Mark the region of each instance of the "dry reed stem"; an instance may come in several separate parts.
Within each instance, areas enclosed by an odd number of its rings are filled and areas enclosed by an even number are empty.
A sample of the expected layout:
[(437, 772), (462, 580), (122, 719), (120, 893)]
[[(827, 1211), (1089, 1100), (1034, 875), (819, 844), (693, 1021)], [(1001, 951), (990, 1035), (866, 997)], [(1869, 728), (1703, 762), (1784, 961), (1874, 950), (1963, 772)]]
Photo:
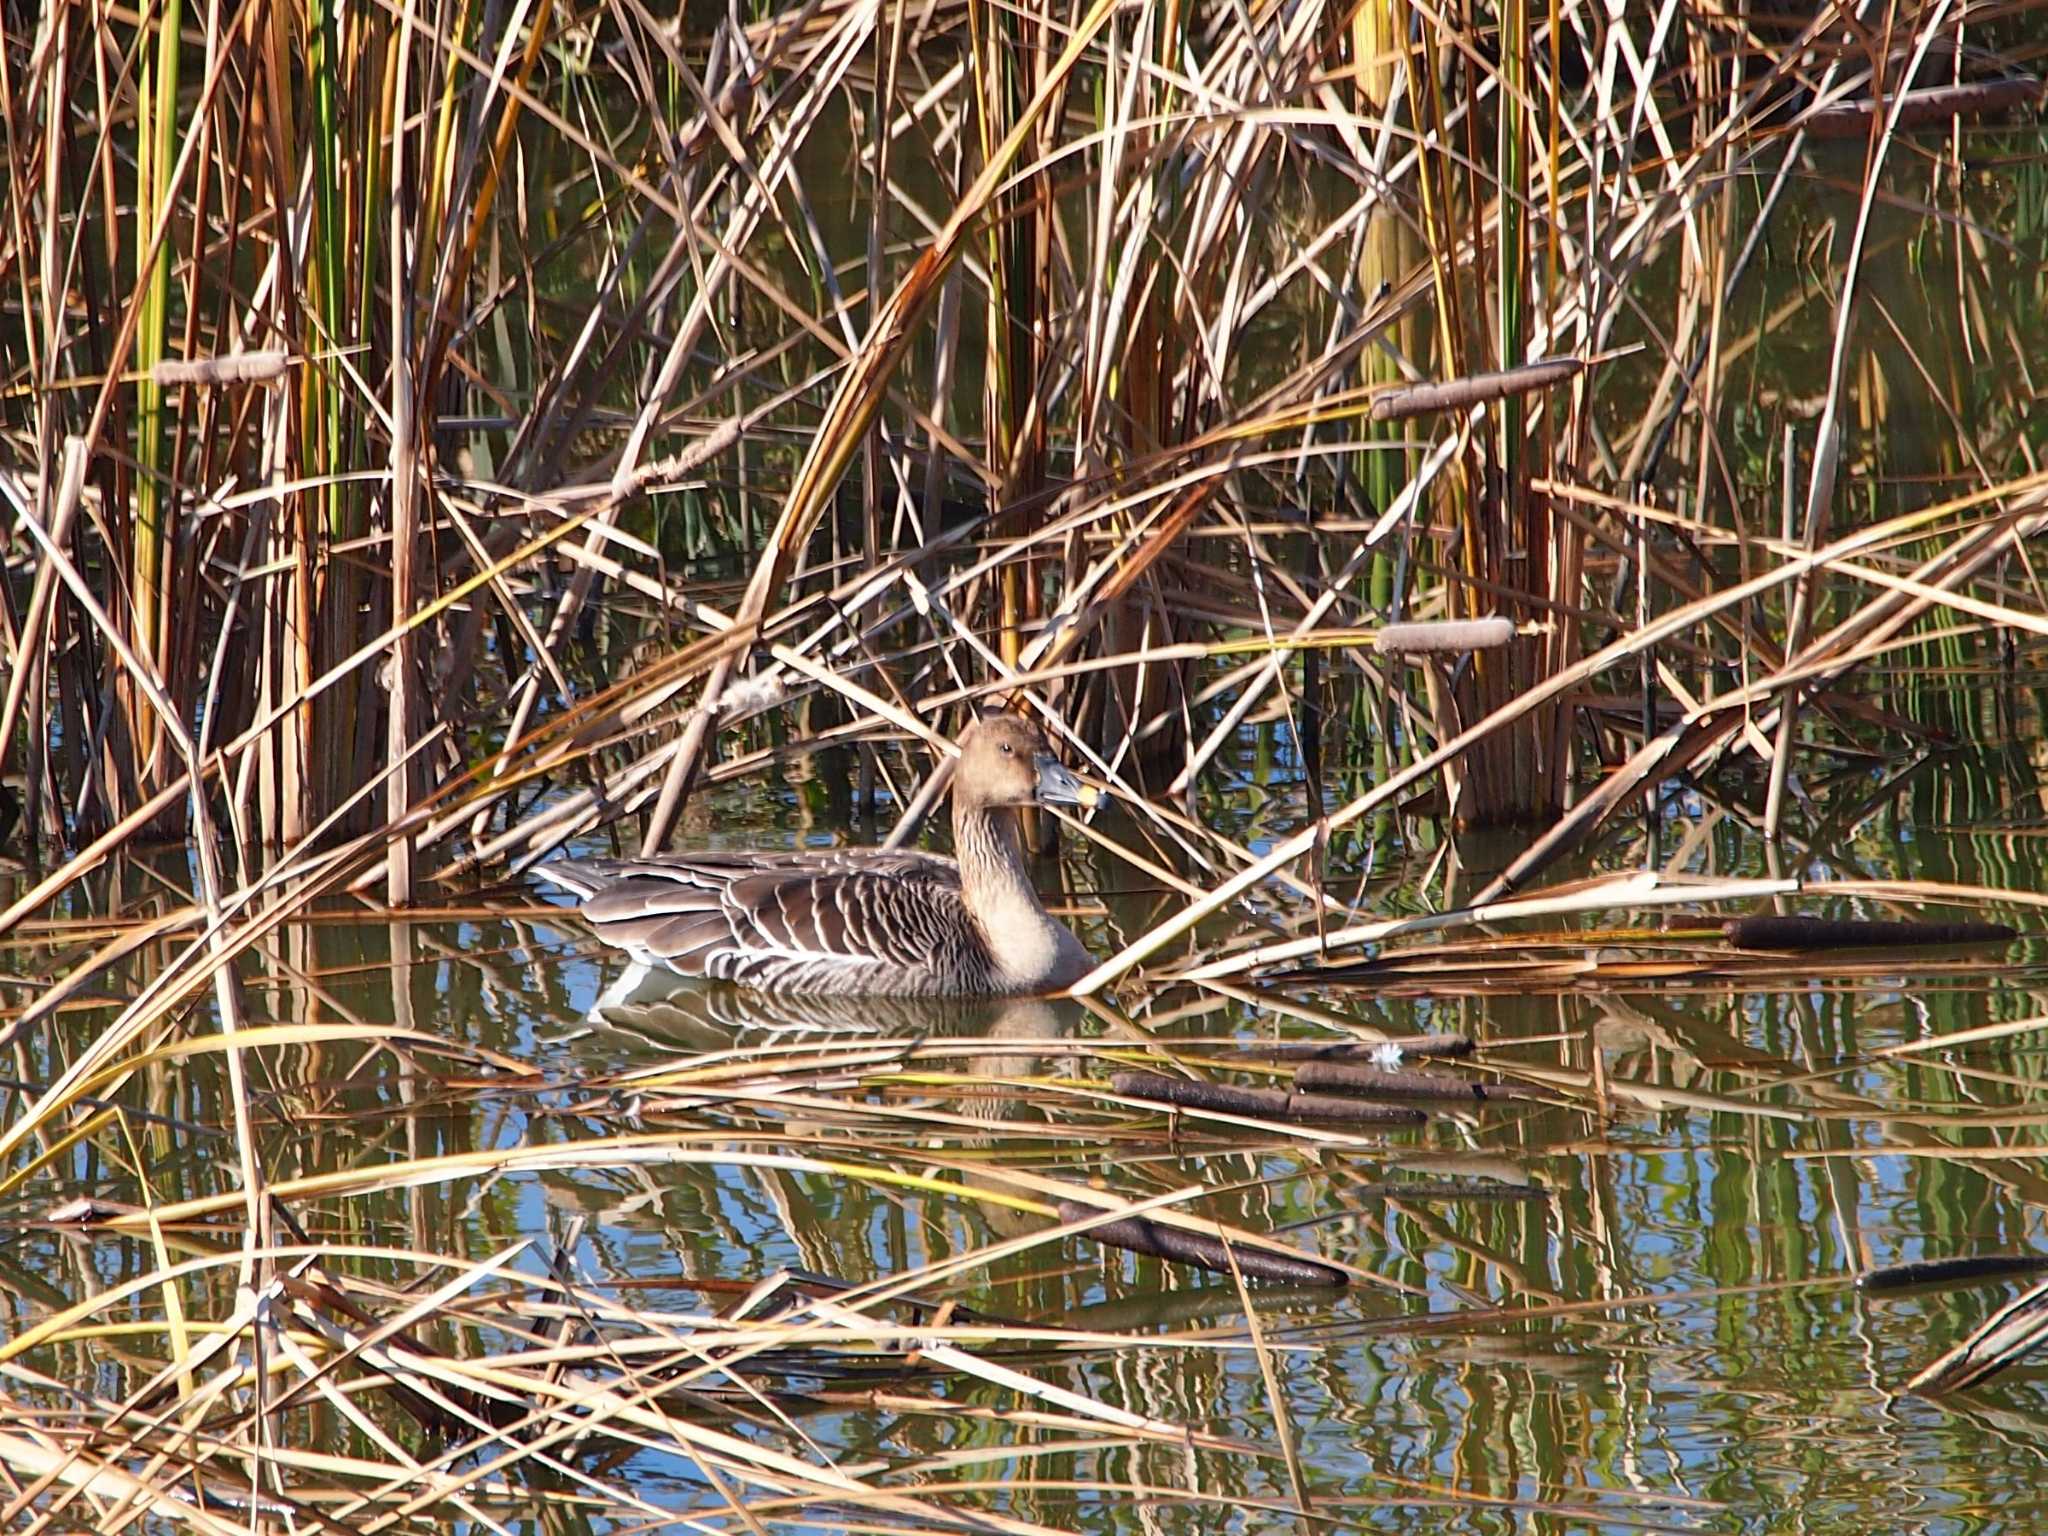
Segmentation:
[[(189, 904), (102, 935), (14, 1011), (9, 1039), (36, 1048), (101, 978), (168, 941), (168, 961), (0, 1132), (1, 1179), (44, 1172), (50, 1147), (100, 1144), (138, 1071), (215, 1056), (229, 1066), (236, 1152), (198, 1213), (240, 1219), (239, 1266), (259, 1285), (287, 1261), (263, 1229), (293, 1199), (367, 1197), (375, 1170), (311, 1188), (277, 1176), (246, 1070), (300, 1047), (368, 1039), (367, 1024), (250, 1026), (235, 976), (328, 891), (382, 883), (395, 904), (654, 805), (652, 842), (694, 773), (724, 784), (850, 745), (899, 793), (906, 836), (944, 790), (943, 744), (971, 702), (1025, 707), (1139, 820), (1136, 836), (1085, 829), (1106, 857), (1187, 900), (1083, 983), (1098, 990), (1255, 889), (1276, 934), (1175, 962), (1213, 974), (1385, 935), (1330, 892), (1343, 832), (1450, 768), (1499, 794), (1532, 762), (1559, 795), (1583, 738), (1619, 767), (1540, 838), (1514, 878), (1582, 842), (1641, 791), (1731, 749), (1768, 757), (1783, 818), (1799, 712), (1824, 739), (1892, 728), (1843, 679), (1905, 650), (2048, 632), (2027, 543), (2042, 525), (2023, 454), (2027, 369), (1993, 367), (1950, 412), (1975, 491), (1833, 541), (1759, 536), (1732, 408), (1767, 344), (1830, 303), (1836, 345), (1823, 408), (1839, 418), (1862, 324), (1820, 283), (1742, 314), (1721, 300), (1769, 265), (1813, 135), (1869, 132), (1849, 270), (1877, 273), (1880, 216), (1936, 220), (1957, 239), (1959, 355), (2025, 361), (2030, 333), (1995, 317), (2008, 238), (1959, 183), (1919, 196), (1892, 136), (1927, 113), (1987, 110), (2020, 94), (1993, 78), (1940, 98), (1897, 90), (1935, 50), (2003, 23), (1962, 0), (1902, 12), (1889, 60), (1838, 46), (1818, 13), (1779, 38), (1709, 23), (1670, 0), (1639, 18), (1577, 17), (1507, 67), (1508, 7), (1417, 8), (1432, 47), (1399, 50), (1374, 101), (1343, 93), (1345, 18), (1322, 5), (1185, 19), (1157, 4), (1004, 14), (1037, 48), (1029, 103), (970, 155), (987, 91), (961, 57), (975, 13), (817, 2), (684, 38), (635, 5), (593, 32), (546, 4), (517, 7), (489, 40), (467, 10), (386, 3), (347, 17), (323, 63), (292, 57), (311, 20), (256, 1), (194, 13), (181, 90), (142, 95), (139, 64), (163, 56), (162, 20), (46, 5), (0, 57), (10, 160), (0, 275), (17, 297), (0, 389), (0, 498), (9, 510), (0, 745), (41, 869), (0, 900), (5, 934), (145, 838), (190, 833)], [(114, 1523), (211, 1520), (174, 1482), (275, 1490), (240, 1358), (178, 1346), (174, 1402), (234, 1419), (219, 1432), (152, 1422), (137, 1462), (16, 1435), (2, 1453), (27, 1488)], [(1370, 793), (1205, 826), (1254, 720), (1283, 720), (1290, 743), (1355, 701), (1390, 752)], [(1361, 648), (1385, 621), (1499, 610), (1541, 627), (1537, 683), (1517, 689), (1505, 657), (1475, 663), (1455, 728), (1417, 742), (1408, 682)], [(495, 1426), (468, 1426), (500, 1481), (463, 1495), (457, 1467), (394, 1448), (312, 1469), (373, 1521), (421, 1520), (443, 1498), (482, 1524), (525, 1453)], [(298, 1384), (370, 1436), (342, 1360), (394, 1396), (455, 1388), (441, 1366), (356, 1348), (301, 1296), (290, 1323), (230, 1309), (213, 1320), (279, 1342)], [(967, 1515), (807, 1470), (774, 1473), (725, 1444), (695, 1448), (728, 1479), (735, 1523), (843, 1495), (883, 1518), (965, 1525)], [(1003, 446), (944, 398), (977, 340), (962, 317), (1007, 294), (1030, 319)], [(1602, 359), (1620, 331), (1648, 346), (1514, 407), (1436, 385), (1548, 352)], [(1370, 434), (1380, 380), (1399, 375), (1457, 415), (1412, 443)], [(593, 1401), (622, 1434), (670, 1435), (655, 1374), (626, 1372)], [(553, 1466), (578, 1417), (570, 1398), (503, 1365)], [(856, 254), (804, 170), (829, 151), (866, 209)], [(766, 674), (806, 739), (785, 741), (727, 699), (746, 673)], [(1360, 263), (1368, 229), (1393, 220), (1421, 243), (1371, 292)], [(1883, 318), (1924, 391), (1942, 359), (1893, 305)], [(1601, 674), (1624, 664), (1644, 679), (1642, 723), (1617, 726)], [(1536, 516), (1483, 543), (1488, 472)], [(774, 1093), (696, 1083), (720, 1114), (770, 1115)], [(832, 513), (855, 455), (865, 464), (855, 549)], [(1020, 284), (982, 248), (1016, 231), (1033, 249)], [(574, 1497), (644, 1516), (630, 1490), (595, 1478)], [(177, 149), (135, 186), (145, 120)], [(892, 1071), (886, 1053), (835, 1062), (861, 1084)], [(1099, 1095), (1032, 1086), (1080, 1114), (1106, 1114)], [(901, 1135), (959, 1127), (936, 1109), (898, 1117)], [(1373, 462), (1403, 466), (1380, 499), (1359, 494)], [(165, 391), (155, 447), (137, 367)], [(864, 1102), (836, 1112), (881, 1136), (889, 1114)], [(1883, 897), (1883, 883), (1806, 882), (1804, 890)], [(786, 1104), (833, 1114), (834, 1091), (812, 1084)], [(804, 1339), (848, 1336), (845, 1315), (810, 1318)], [(933, 398), (912, 400), (911, 370), (931, 355)], [(1619, 550), (1641, 581), (1602, 588)], [(159, 1295), (193, 1279), (159, 1256)], [(1096, 1409), (1046, 1415), (1080, 1436)], [(157, 531), (174, 567), (138, 558)], [(1770, 170), (1754, 216), (1740, 188)]]

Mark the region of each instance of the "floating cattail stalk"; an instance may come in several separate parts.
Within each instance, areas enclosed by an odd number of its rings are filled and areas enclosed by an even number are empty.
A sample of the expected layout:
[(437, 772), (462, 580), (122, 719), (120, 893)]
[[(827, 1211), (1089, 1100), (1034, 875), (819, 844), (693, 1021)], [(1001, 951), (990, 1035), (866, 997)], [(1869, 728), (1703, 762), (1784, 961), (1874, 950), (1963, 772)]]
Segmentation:
[(1938, 1260), (1913, 1261), (1877, 1267), (1858, 1277), (1857, 1285), (1865, 1291), (1883, 1293), (1926, 1287), (1952, 1288), (2036, 1274), (2048, 1268), (2048, 1256), (2019, 1254), (1961, 1256)]
[[(1340, 1289), (1349, 1283), (1343, 1270), (1305, 1256), (1290, 1257), (1263, 1249), (1228, 1245), (1217, 1238), (1164, 1225), (1142, 1217), (1126, 1217), (1098, 1224), (1084, 1234), (1101, 1243), (1227, 1275), (1234, 1269), (1247, 1278)], [(1070, 1223), (1085, 1222), (1100, 1213), (1093, 1208), (1075, 1201), (1062, 1201), (1057, 1208), (1063, 1220)]]
[(1336, 1120), (1410, 1125), (1423, 1123), (1427, 1117), (1419, 1110), (1363, 1103), (1357, 1100), (1277, 1089), (1241, 1088), (1171, 1077), (1142, 1070), (1113, 1073), (1111, 1081), (1115, 1091), (1126, 1096), (1172, 1106), (1280, 1120)]
[(1374, 1098), (1501, 1101), (1533, 1099), (1539, 1097), (1520, 1087), (1456, 1077), (1447, 1074), (1394, 1070), (1374, 1066), (1336, 1062), (1315, 1061), (1303, 1065), (1294, 1074), (1294, 1087), (1308, 1092), (1323, 1091)]
[(2008, 925), (1978, 922), (1932, 923), (1904, 921), (1842, 920), (1814, 917), (1765, 915), (1732, 919), (1723, 924), (1724, 936), (1732, 946), (1742, 949), (1804, 951), (1829, 949), (1907, 946), (1917, 947), (2006, 944), (2018, 937), (2018, 931)]

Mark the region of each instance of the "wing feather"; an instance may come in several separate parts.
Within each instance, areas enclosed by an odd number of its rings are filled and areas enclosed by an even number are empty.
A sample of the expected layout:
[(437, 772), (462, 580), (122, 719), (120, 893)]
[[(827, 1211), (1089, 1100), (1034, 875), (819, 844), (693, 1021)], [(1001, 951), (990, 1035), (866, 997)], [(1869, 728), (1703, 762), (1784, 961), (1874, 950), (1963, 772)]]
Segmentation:
[(960, 990), (957, 982), (990, 965), (962, 901), (958, 868), (952, 860), (919, 852), (829, 849), (760, 854), (693, 854), (660, 858), (552, 862), (534, 871), (583, 898), (582, 911), (602, 940), (676, 972), (794, 991), (862, 990), (884, 971), (897, 990)]

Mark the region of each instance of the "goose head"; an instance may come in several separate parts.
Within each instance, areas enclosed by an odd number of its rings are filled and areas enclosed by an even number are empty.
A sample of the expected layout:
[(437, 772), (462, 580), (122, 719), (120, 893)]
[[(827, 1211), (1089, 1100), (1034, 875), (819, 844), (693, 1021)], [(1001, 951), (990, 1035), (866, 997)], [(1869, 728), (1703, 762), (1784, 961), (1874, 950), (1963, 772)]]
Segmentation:
[(959, 737), (960, 755), (954, 786), (956, 809), (981, 809), (1045, 804), (1094, 805), (1099, 797), (1096, 790), (1083, 784), (1052, 755), (1041, 731), (1032, 723), (1015, 715), (998, 714), (978, 720)]

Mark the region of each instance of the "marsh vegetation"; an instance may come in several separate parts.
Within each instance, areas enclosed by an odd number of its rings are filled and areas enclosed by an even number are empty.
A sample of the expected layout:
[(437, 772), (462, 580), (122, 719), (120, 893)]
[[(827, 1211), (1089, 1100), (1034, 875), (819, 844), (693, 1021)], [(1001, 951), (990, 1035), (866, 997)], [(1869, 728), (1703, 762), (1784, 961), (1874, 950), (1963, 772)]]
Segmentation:
[[(2041, 840), (2048, 818), (2040, 359), (2048, 354), (2048, 155), (2039, 113), (2048, 6), (1980, 0), (1816, 8), (1102, 0), (701, 8), (517, 3), (0, 5), (0, 1018), (3, 1022), (0, 1527), (28, 1530), (761, 1530), (1758, 1529), (1792, 1498), (1813, 1530), (1990, 1529), (2036, 1503), (2040, 1382), (2021, 1368), (1937, 1397), (1906, 1384), (2023, 1282), (1892, 1296), (1851, 1282), (1889, 1260), (2042, 1252)], [(1028, 712), (1107, 805), (1035, 820), (1042, 884), (1099, 962), (1069, 1000), (941, 1007), (607, 989), (618, 969), (526, 876), (555, 853), (939, 839), (950, 742), (978, 711)], [(1283, 1117), (1303, 1052), (1427, 1034), (1460, 1038), (1420, 1123)], [(1209, 1242), (1207, 1267), (1103, 1242), (1134, 1217)], [(1976, 925), (1943, 931), (1724, 927), (1755, 916)], [(1310, 1256), (1341, 1289), (1260, 1279), (1256, 1253)], [(1157, 1080), (1279, 1093), (1168, 1108)]]

